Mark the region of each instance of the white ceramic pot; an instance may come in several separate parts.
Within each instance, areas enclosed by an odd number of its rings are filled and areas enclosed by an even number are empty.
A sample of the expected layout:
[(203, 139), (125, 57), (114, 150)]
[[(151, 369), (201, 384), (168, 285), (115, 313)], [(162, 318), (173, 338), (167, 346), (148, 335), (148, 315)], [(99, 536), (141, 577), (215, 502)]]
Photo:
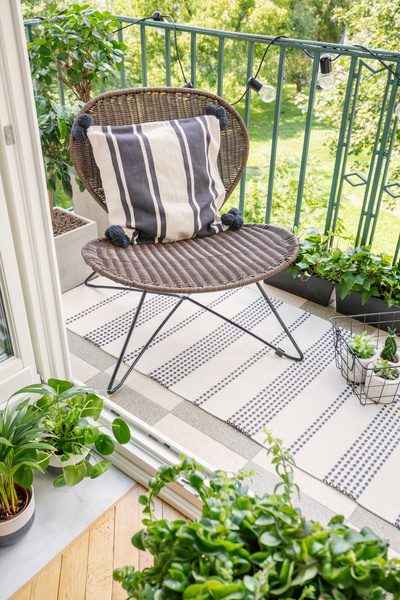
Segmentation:
[(77, 464), (86, 458), (89, 452), (86, 450), (80, 454), (73, 455), (66, 461), (61, 461), (57, 455), (51, 455), (49, 459), (49, 464), (47, 468), (50, 473), (55, 474), (62, 474), (62, 469), (68, 466), (72, 466)]
[(381, 377), (376, 374), (373, 369), (374, 365), (371, 363), (368, 369), (364, 389), (364, 391), (368, 398), (379, 404), (390, 404), (398, 397), (400, 397), (400, 366), (399, 369), (399, 376), (394, 380), (389, 380)]
[(29, 530), (34, 522), (35, 512), (35, 501), (33, 487), (27, 490), (28, 495), (28, 501), (26, 507), (14, 516), (4, 521), (0, 521), (0, 547), (4, 547), (12, 545), (18, 542)]
[(349, 350), (347, 346), (344, 346), (341, 353), (341, 371), (344, 377), (350, 382), (358, 384), (365, 382), (369, 367), (371, 362), (373, 362), (379, 358), (380, 354), (380, 349), (378, 349), (374, 355), (366, 359), (363, 359), (356, 356)]

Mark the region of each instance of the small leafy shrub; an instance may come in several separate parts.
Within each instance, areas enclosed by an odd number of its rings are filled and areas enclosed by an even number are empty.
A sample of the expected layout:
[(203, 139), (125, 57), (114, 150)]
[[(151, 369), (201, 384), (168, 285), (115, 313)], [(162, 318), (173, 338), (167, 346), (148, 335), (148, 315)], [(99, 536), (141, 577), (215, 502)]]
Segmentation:
[(21, 499), (18, 494), (17, 485), (28, 490), (32, 485), (34, 471), (44, 472), (49, 461), (47, 452), (52, 450), (52, 444), (44, 440), (46, 435), (40, 423), (43, 413), (31, 405), (25, 400), (11, 407), (7, 405), (0, 412), (0, 521), (11, 517), (21, 509)]
[(399, 370), (391, 365), (387, 360), (381, 359), (375, 363), (374, 368), (374, 372), (377, 376), (390, 381), (394, 381), (399, 378)]
[(298, 256), (294, 264), (289, 265), (288, 269), (292, 273), (294, 277), (299, 277), (303, 279), (307, 279), (311, 276), (317, 276), (326, 279), (330, 279), (332, 266), (332, 263), (339, 258), (341, 254), (341, 250), (337, 249), (331, 249), (330, 244), (332, 240), (332, 236), (328, 234), (324, 234), (322, 230), (312, 228), (307, 231), (305, 237), (301, 240), (299, 252)]
[[(71, 382), (54, 379), (50, 379), (47, 383), (31, 385), (17, 392), (41, 395), (34, 405), (42, 414), (41, 420), (42, 428), (54, 448), (50, 453), (55, 455), (61, 463), (68, 461), (74, 455), (82, 456), (82, 460), (76, 464), (65, 466), (62, 473), (55, 478), (53, 482), (55, 487), (76, 485), (86, 477), (93, 479), (103, 474), (112, 464), (110, 460), (98, 460), (93, 450), (105, 456), (111, 455), (115, 448), (114, 440), (107, 434), (101, 432), (101, 427), (98, 422), (103, 409), (103, 401), (92, 388), (74, 386)], [(127, 444), (130, 439), (130, 431), (128, 425), (120, 418), (115, 418), (112, 424), (112, 431), (114, 439), (121, 444)], [(90, 462), (90, 457), (94, 464)]]
[(385, 341), (384, 346), (382, 350), (380, 355), (382, 359), (392, 362), (396, 362), (398, 360), (397, 349), (397, 342), (396, 331), (388, 326), (388, 335)]
[(377, 345), (377, 337), (364, 331), (360, 334), (355, 334), (348, 342), (348, 346), (351, 352), (361, 359), (366, 359), (370, 358), (375, 354)]
[[(280, 480), (273, 493), (260, 496), (251, 496), (244, 482), (245, 473), (235, 475), (217, 470), (207, 479), (200, 466), (187, 457), (177, 466), (162, 467), (154, 478), (149, 481), (149, 493), (141, 499), (146, 517), (143, 521), (145, 528), (133, 536), (132, 543), (136, 548), (150, 552), (154, 558), (154, 566), (137, 571), (131, 565), (115, 570), (114, 577), (121, 582), (129, 597), (144, 600), (210, 600), (215, 599), (238, 600), (259, 600), (269, 598), (335, 600), (378, 599), (388, 597), (388, 591), (396, 598), (400, 598), (400, 560), (387, 558), (388, 543), (380, 539), (366, 527), (358, 532), (345, 525), (343, 517), (337, 516), (326, 526), (307, 520), (293, 504), (292, 497), (297, 488), (293, 481), (292, 458), (279, 441), (268, 435), (268, 450)], [(166, 484), (176, 480), (181, 474), (187, 479), (203, 501), (202, 517), (196, 521), (156, 519), (152, 509), (152, 500)]]
[(117, 39), (113, 32), (120, 27), (120, 22), (108, 11), (91, 10), (90, 4), (74, 4), (69, 8), (60, 12), (55, 2), (47, 11), (47, 15), (39, 27), (38, 37), (28, 44), (28, 49), (33, 77), (41, 91), (50, 89), (58, 81), (62, 83), (75, 99), (83, 103), (88, 102), (93, 94), (93, 88), (99, 89), (103, 83), (113, 81), (115, 72), (122, 68), (125, 45)]

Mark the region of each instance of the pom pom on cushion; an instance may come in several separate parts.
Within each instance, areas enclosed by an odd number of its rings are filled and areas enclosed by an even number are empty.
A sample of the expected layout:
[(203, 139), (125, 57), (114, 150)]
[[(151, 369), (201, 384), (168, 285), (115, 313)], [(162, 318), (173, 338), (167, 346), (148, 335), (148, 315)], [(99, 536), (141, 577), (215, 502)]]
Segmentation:
[(90, 115), (86, 113), (81, 113), (76, 120), (75, 125), (73, 129), (73, 135), (76, 141), (81, 142), (86, 141), (87, 137), (87, 129), (92, 125), (93, 121)]
[(239, 209), (235, 208), (231, 208), (226, 214), (221, 215), (221, 220), (224, 225), (228, 227), (232, 230), (238, 230), (242, 227), (244, 222), (242, 214)]
[(225, 109), (224, 107), (214, 104), (208, 104), (206, 107), (206, 114), (215, 116), (219, 121), (220, 123), (220, 128), (221, 130), (225, 130), (228, 125), (228, 120)]
[(126, 234), (121, 226), (109, 226), (105, 232), (106, 237), (114, 246), (118, 247), (125, 248), (129, 246), (131, 242), (130, 238)]

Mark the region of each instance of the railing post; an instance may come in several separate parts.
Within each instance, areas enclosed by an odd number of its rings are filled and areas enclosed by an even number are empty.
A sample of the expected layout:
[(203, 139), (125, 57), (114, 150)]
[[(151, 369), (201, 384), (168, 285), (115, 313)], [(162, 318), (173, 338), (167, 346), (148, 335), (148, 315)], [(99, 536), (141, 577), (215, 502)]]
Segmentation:
[[(247, 61), (247, 67), (246, 86), (247, 84), (247, 80), (252, 76), (254, 59), (254, 42), (249, 42), (248, 46)], [(244, 122), (247, 128), (249, 127), (250, 117), (251, 95), (251, 90), (247, 89), (245, 100), (244, 118)], [(240, 180), (239, 203), (239, 208), (243, 213), (244, 206), (244, 202), (246, 182), (246, 169)]]
[(266, 204), (266, 223), (270, 223), (272, 211), (273, 195), (276, 162), (278, 139), (280, 114), (282, 91), (284, 76), (285, 52), (285, 48), (281, 46), (280, 51), (277, 81), (276, 95), (273, 127), (271, 147), (271, 152), (268, 179), (267, 199)]
[(194, 87), (196, 87), (196, 55), (197, 45), (196, 34), (192, 32), (191, 35), (191, 83), (192, 81)]
[[(335, 231), (339, 210), (343, 186), (343, 182), (346, 168), (355, 109), (357, 101), (360, 76), (362, 66), (360, 65), (356, 73), (357, 57), (352, 57), (350, 65), (346, 89), (342, 116), (340, 128), (333, 175), (329, 201), (327, 211), (325, 229), (326, 234), (330, 231)], [(350, 113), (351, 103), (352, 108)], [(353, 92), (355, 86), (354, 96)]]
[(304, 137), (299, 179), (294, 220), (294, 228), (297, 229), (299, 225), (300, 221), (303, 196), (306, 171), (312, 122), (317, 79), (319, 70), (319, 52), (314, 52), (313, 55), (312, 79), (311, 79), (309, 96), (307, 113)]
[(218, 79), (217, 88), (217, 94), (222, 97), (223, 92), (223, 88), (224, 66), (224, 38), (219, 36), (218, 45), (218, 60), (217, 75)]
[(142, 83), (143, 87), (147, 87), (147, 66), (146, 43), (146, 28), (143, 22), (140, 25), (140, 31), (141, 53), (141, 63), (142, 79)]
[(166, 77), (166, 86), (171, 86), (171, 42), (170, 31), (169, 29), (165, 29), (165, 55)]
[[(123, 54), (122, 60), (120, 74), (120, 82), (121, 88), (125, 88), (126, 87), (125, 68), (125, 58)], [(118, 31), (118, 39), (120, 43), (123, 43), (123, 32), (120, 28)]]

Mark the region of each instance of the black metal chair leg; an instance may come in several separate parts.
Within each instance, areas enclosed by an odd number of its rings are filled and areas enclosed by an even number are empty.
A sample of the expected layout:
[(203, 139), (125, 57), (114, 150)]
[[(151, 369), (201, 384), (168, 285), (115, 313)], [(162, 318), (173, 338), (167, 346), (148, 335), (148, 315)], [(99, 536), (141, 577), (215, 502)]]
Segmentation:
[(303, 361), (304, 355), (291, 333), (276, 309), (273, 305), (270, 299), (265, 290), (260, 282), (257, 282), (257, 285), (270, 308), (273, 313), (280, 324), (283, 330), (288, 338), (291, 342), (299, 356), (293, 356), (288, 354), (280, 348), (275, 348), (275, 351), (278, 356), (284, 356), (292, 360), (299, 361)]
[(168, 314), (148, 340), (127, 370), (123, 377), (114, 385), (115, 380), (126, 352), (127, 347), (136, 323), (139, 314), (142, 307), (146, 292), (143, 292), (142, 296), (137, 309), (133, 320), (114, 370), (108, 386), (107, 391), (109, 394), (113, 394), (121, 387), (140, 359), (153, 341), (184, 300), (182, 296), (177, 303)]

